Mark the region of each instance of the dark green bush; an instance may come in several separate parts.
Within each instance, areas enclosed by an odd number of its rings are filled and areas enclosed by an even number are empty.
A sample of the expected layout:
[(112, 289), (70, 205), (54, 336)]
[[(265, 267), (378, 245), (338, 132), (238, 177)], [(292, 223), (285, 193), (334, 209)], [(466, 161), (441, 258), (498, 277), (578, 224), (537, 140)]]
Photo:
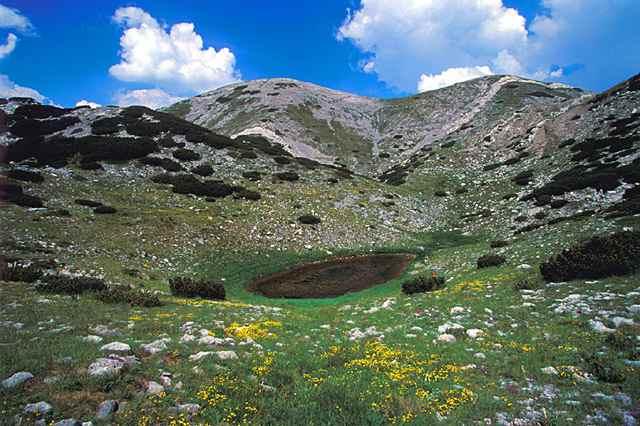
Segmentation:
[(44, 207), (44, 203), (39, 197), (26, 194), (24, 194), (21, 186), (13, 183), (0, 183), (0, 200), (15, 204), (22, 207), (31, 208), (40, 208)]
[(10, 129), (11, 133), (19, 137), (26, 138), (31, 138), (39, 136), (48, 135), (65, 129), (81, 121), (75, 116), (66, 116), (61, 118), (44, 120), (28, 119), (20, 119), (13, 124)]
[(418, 276), (407, 281), (402, 284), (402, 291), (406, 294), (410, 295), (411, 294), (428, 292), (438, 290), (444, 288), (445, 284), (445, 280), (444, 277), (433, 274), (428, 277), (422, 276)]
[(477, 261), (477, 267), (478, 269), (490, 267), (499, 266), (506, 262), (506, 258), (503, 256), (495, 254), (488, 254), (480, 257)]
[(234, 195), (235, 198), (240, 198), (253, 201), (256, 201), (261, 199), (261, 197), (260, 193), (255, 191), (249, 190), (243, 188), (235, 192)]
[(12, 169), (7, 172), (7, 177), (18, 180), (23, 181), (38, 183), (44, 182), (44, 178), (40, 172), (32, 171), (24, 169)]
[(49, 293), (62, 294), (81, 294), (87, 292), (93, 292), (105, 290), (107, 287), (104, 281), (101, 279), (83, 276), (60, 275), (46, 275), (42, 278), (43, 284), (37, 286), (38, 291)]
[(258, 157), (256, 153), (254, 151), (250, 150), (248, 151), (242, 151), (240, 155), (240, 158), (245, 159), (257, 159)]
[(584, 360), (587, 371), (594, 375), (599, 380), (608, 383), (621, 383), (625, 381), (626, 377), (624, 366), (621, 361), (615, 358), (611, 355), (602, 356), (594, 354), (589, 354), (584, 356)]
[(290, 158), (277, 156), (278, 157), (273, 157), (273, 160), (278, 164), (284, 165), (292, 163)]
[(445, 197), (449, 196), (448, 192), (444, 191), (436, 191), (434, 194), (435, 196), (440, 197)]
[[(173, 192), (180, 194), (191, 194), (199, 196), (205, 196), (217, 198), (222, 198), (231, 195), (234, 191), (233, 187), (216, 180), (201, 181), (191, 175), (183, 175), (184, 179), (172, 182), (173, 186)], [(185, 177), (190, 176), (190, 178)]]
[(211, 176), (214, 172), (214, 171), (213, 167), (207, 164), (201, 164), (191, 169), (191, 172), (198, 175), (205, 177)]
[(315, 225), (321, 223), (321, 219), (313, 215), (303, 215), (298, 218), (299, 222), (303, 224)]
[(65, 115), (71, 111), (70, 109), (61, 108), (49, 105), (33, 104), (29, 105), (22, 105), (17, 107), (14, 112), (14, 116), (20, 116), (26, 118), (39, 119), (56, 118)]
[(596, 236), (591, 239), (567, 249), (551, 258), (540, 266), (541, 272), (546, 281), (552, 281), (556, 282), (577, 279), (594, 279), (612, 276), (621, 276), (636, 272), (640, 267), (640, 231), (622, 232), (606, 236)]
[(224, 286), (221, 282), (198, 280), (185, 277), (176, 277), (169, 280), (169, 284), (171, 292), (174, 296), (191, 297), (201, 297), (207, 299), (225, 300), (225, 291)]
[(255, 171), (247, 171), (249, 172), (244, 172), (242, 176), (247, 179), (253, 181), (257, 181), (261, 179), (261, 175), (259, 172)]
[(185, 148), (180, 148), (176, 150), (175, 150), (172, 155), (177, 159), (183, 161), (189, 162), (190, 161), (196, 161), (201, 159), (201, 155), (196, 152), (193, 151)]
[(522, 280), (516, 281), (514, 284), (514, 288), (517, 290), (533, 290), (537, 288), (538, 286), (534, 283), (528, 280), (524, 279)]
[(279, 173), (276, 173), (275, 176), (279, 179), (285, 181), (295, 181), (299, 180), (299, 176), (297, 173), (293, 172), (283, 172)]
[(24, 282), (28, 283), (32, 283), (43, 277), (43, 270), (37, 266), (32, 264), (28, 265), (25, 265), (17, 263), (6, 263), (4, 260), (0, 259), (0, 281)]
[(94, 121), (91, 125), (92, 133), (96, 135), (103, 135), (115, 133), (120, 130), (121, 121), (121, 117), (107, 117)]
[(88, 207), (94, 208), (99, 207), (103, 205), (103, 203), (95, 201), (84, 199), (77, 199), (73, 201), (75, 204)]
[(110, 206), (102, 205), (95, 208), (94, 209), (94, 214), (114, 214), (118, 211), (116, 209)]
[(554, 199), (556, 200), (552, 200), (550, 204), (550, 207), (554, 209), (558, 209), (564, 207), (567, 203), (568, 205), (568, 201), (564, 199)]
[(512, 180), (514, 183), (520, 186), (525, 186), (529, 184), (532, 180), (534, 175), (532, 170), (526, 170), (513, 177)]
[(163, 304), (158, 296), (149, 291), (133, 289), (133, 288), (125, 286), (110, 286), (96, 294), (96, 298), (104, 303), (117, 304), (127, 304), (132, 306), (147, 307), (153, 307), (162, 306)]
[(500, 248), (505, 247), (509, 245), (509, 242), (504, 240), (495, 240), (490, 242), (490, 247), (493, 248)]

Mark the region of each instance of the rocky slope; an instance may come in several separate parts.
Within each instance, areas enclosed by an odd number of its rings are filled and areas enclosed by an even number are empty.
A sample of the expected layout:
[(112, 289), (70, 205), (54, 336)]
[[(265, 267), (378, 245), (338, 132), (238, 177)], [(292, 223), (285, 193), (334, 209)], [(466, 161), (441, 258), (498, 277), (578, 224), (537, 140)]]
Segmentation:
[(567, 108), (587, 94), (580, 90), (560, 85), (542, 83), (511, 76), (494, 76), (474, 80), (438, 90), (406, 98), (383, 100), (361, 97), (290, 79), (273, 79), (252, 81), (227, 86), (195, 97), (169, 107), (167, 111), (217, 132), (231, 136), (239, 134), (259, 134), (286, 147), (291, 153), (324, 162), (342, 164), (359, 173), (375, 175), (419, 151), (436, 145), (454, 134), (458, 137), (494, 136), (499, 144), (515, 136), (524, 136), (529, 129)]

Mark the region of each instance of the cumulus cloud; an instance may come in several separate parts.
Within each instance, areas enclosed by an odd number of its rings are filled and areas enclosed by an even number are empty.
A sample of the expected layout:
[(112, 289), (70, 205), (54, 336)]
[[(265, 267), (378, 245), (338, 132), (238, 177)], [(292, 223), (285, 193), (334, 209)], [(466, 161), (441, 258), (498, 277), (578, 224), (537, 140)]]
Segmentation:
[(436, 75), (450, 68), (470, 68), (488, 66), (495, 57), (497, 52), (517, 49), (526, 41), (527, 35), (524, 18), (514, 9), (505, 7), (500, 0), (432, 0), (428, 1), (398, 0), (391, 2), (384, 0), (362, 0), (360, 9), (349, 14), (337, 34), (338, 40), (349, 40), (364, 52), (372, 56), (373, 69), (380, 79), (403, 91), (414, 91), (420, 75)]
[(75, 106), (78, 107), (87, 106), (93, 109), (94, 108), (98, 108), (102, 106), (100, 104), (86, 100), (85, 101), (84, 99), (77, 102), (76, 102)]
[(0, 28), (13, 28), (18, 30), (27, 32), (33, 29), (33, 27), (29, 19), (22, 15), (18, 10), (10, 8), (0, 4)]
[(170, 105), (183, 99), (179, 97), (173, 96), (160, 89), (140, 89), (138, 90), (134, 90), (118, 93), (114, 98), (118, 106), (124, 106), (140, 105), (155, 109)]
[(461, 82), (477, 78), (494, 74), (492, 70), (487, 66), (478, 66), (480, 67), (462, 68), (450, 68), (439, 74), (431, 75), (421, 74), (418, 84), (418, 91), (422, 92), (434, 90)]
[(0, 97), (6, 98), (13, 97), (29, 97), (34, 99), (40, 102), (44, 102), (47, 98), (36, 90), (31, 88), (21, 86), (12, 81), (7, 75), (0, 74)]
[(384, 0), (361, 0), (357, 10), (347, 12), (347, 16), (337, 33), (337, 40), (349, 40), (365, 54), (367, 68), (361, 67), (366, 72), (375, 72), (379, 79), (402, 91), (413, 91), (417, 87), (430, 87), (467, 76), (472, 78), (478, 75), (478, 68), (501, 74), (516, 74), (539, 79), (556, 79), (592, 87), (609, 75), (609, 85), (636, 72), (640, 59), (640, 32), (635, 30), (640, 17), (640, 8), (635, 0), (618, 0), (606, 2), (599, 0), (543, 0), (543, 11), (529, 23), (516, 9), (505, 6), (502, 0), (398, 0), (391, 2)]
[(0, 59), (1, 59), (10, 54), (15, 49), (16, 45), (16, 43), (18, 39), (16, 35), (12, 33), (8, 33), (6, 44), (0, 45)]
[(112, 19), (124, 28), (120, 41), (120, 63), (112, 66), (109, 71), (111, 75), (120, 80), (128, 82), (140, 82), (152, 84), (169, 91), (187, 94), (197, 93), (213, 89), (240, 80), (240, 74), (235, 67), (235, 56), (229, 48), (216, 49), (212, 47), (204, 48), (203, 39), (195, 30), (194, 23), (178, 23), (168, 28), (160, 25), (156, 19), (142, 9), (135, 7), (124, 7), (116, 10)]

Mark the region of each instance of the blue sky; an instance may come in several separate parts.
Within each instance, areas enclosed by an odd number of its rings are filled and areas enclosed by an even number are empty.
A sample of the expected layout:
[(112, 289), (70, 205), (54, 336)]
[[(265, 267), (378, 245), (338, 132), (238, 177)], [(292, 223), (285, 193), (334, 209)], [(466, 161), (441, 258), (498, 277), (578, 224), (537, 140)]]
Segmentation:
[[(53, 103), (71, 107), (81, 99), (102, 104), (146, 102), (152, 94), (163, 103), (240, 79), (291, 77), (366, 96), (389, 97), (411, 94), (491, 73), (515, 73), (533, 78), (564, 82), (598, 92), (640, 71), (640, 32), (635, 28), (640, 19), (640, 3), (636, 0), (446, 0), (437, 1), (401, 0), (334, 0), (323, 2), (282, 0), (262, 1), (143, 1), (127, 2), (104, 0), (93, 2), (70, 0), (0, 0), (1, 4), (31, 24), (21, 26), (0, 13), (0, 38), (4, 43), (10, 33), (18, 37), (14, 48), (0, 59), (0, 74), (5, 75), (1, 90), (33, 89)], [(169, 33), (174, 23), (194, 23), (195, 29), (182, 28), (186, 37), (201, 36), (204, 47), (195, 49), (197, 59), (185, 59), (179, 51), (181, 44), (172, 45), (172, 52), (157, 58), (152, 56), (161, 49), (153, 43), (171, 43)], [(159, 63), (169, 60), (176, 67), (160, 74)], [(138, 69), (147, 52), (152, 58), (147, 70)], [(120, 38), (128, 30), (131, 44), (122, 47)], [(143, 39), (139, 36), (144, 25), (152, 28)], [(123, 59), (127, 49), (139, 56)], [(121, 10), (119, 21), (113, 17), (117, 10)], [(177, 73), (197, 69), (187, 76)], [(212, 46), (215, 54), (202, 52)], [(229, 50), (223, 55), (217, 55), (223, 47)], [(218, 63), (215, 70), (208, 68), (212, 62)], [(130, 5), (137, 9), (120, 9)]]

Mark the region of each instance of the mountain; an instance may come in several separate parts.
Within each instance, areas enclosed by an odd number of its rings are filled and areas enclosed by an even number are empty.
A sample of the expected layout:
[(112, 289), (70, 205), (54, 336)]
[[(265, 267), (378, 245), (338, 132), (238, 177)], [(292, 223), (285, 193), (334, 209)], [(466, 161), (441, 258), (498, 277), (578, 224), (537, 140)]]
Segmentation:
[(546, 84), (511, 76), (492, 76), (461, 83), (442, 89), (406, 98), (383, 100), (362, 97), (328, 89), (312, 84), (289, 79), (256, 80), (227, 86), (178, 103), (166, 109), (166, 111), (222, 134), (233, 136), (240, 134), (259, 134), (286, 147), (293, 154), (324, 162), (342, 164), (359, 173), (374, 175), (388, 168), (390, 163), (402, 161), (421, 149), (430, 147), (451, 137), (484, 137), (491, 132), (500, 144), (516, 136), (523, 136), (530, 126), (547, 119), (587, 95), (581, 90), (556, 84)]
[(0, 100), (0, 424), (111, 422), (115, 424), (608, 424), (635, 424), (639, 397), (640, 238), (640, 74), (600, 94), (508, 76), (488, 77), (403, 99), (381, 100), (358, 97), (287, 79), (249, 81), (206, 93), (158, 112), (144, 107), (58, 108), (22, 97)]

